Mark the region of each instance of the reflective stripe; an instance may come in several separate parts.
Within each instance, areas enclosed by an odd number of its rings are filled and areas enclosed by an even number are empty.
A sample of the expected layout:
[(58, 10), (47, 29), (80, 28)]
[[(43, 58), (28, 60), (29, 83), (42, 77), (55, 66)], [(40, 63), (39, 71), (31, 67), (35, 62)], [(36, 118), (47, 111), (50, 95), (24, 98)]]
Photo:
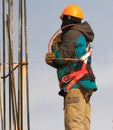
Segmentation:
[(80, 60), (84, 61), (88, 59), (87, 58), (91, 55), (91, 52), (87, 52), (85, 55), (80, 58)]

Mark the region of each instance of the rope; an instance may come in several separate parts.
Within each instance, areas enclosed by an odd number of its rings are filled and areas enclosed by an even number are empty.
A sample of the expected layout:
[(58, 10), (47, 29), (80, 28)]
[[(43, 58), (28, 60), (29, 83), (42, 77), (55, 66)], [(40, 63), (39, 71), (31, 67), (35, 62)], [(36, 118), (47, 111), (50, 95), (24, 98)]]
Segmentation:
[(58, 33), (59, 32), (63, 29), (68, 27), (76, 25), (77, 24), (69, 24), (67, 25), (66, 25), (59, 29), (54, 33), (50, 39), (49, 43), (48, 44), (48, 52), (51, 52), (50, 45), (51, 47), (51, 43), (53, 39)]

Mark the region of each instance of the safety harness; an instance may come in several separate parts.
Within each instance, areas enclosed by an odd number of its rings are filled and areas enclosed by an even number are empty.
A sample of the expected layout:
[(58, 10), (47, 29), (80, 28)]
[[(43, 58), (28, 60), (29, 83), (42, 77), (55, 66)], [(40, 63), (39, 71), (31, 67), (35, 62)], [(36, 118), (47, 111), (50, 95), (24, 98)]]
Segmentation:
[(72, 87), (75, 83), (76, 83), (83, 77), (90, 72), (88, 71), (87, 67), (87, 63), (88, 57), (92, 57), (92, 49), (89, 43), (88, 46), (86, 50), (86, 54), (79, 59), (79, 61), (83, 62), (81, 69), (75, 72), (73, 72), (67, 75), (63, 76), (62, 80), (59, 82), (59, 86), (61, 87), (62, 85), (68, 83), (67, 87), (63, 90), (66, 92), (68, 92)]
[[(61, 89), (61, 92), (60, 90), (59, 95), (60, 95), (65, 97), (66, 95), (73, 86), (74, 84), (78, 83), (81, 90), (82, 90), (83, 86), (82, 88), (81, 85), (79, 81), (81, 79), (85, 79), (83, 78), (87, 75), (90, 75), (90, 79), (95, 80), (95, 78), (93, 74), (92, 69), (91, 69), (89, 64), (87, 63), (88, 57), (92, 58), (92, 48), (90, 44), (89, 42), (86, 50), (86, 54), (79, 59), (73, 58), (55, 58), (55, 60), (61, 60), (70, 61), (74, 61), (79, 62), (79, 60), (82, 64), (82, 66), (80, 70), (73, 72), (70, 71), (70, 74), (63, 76), (63, 77), (59, 83), (59, 85)], [(56, 31), (51, 38), (48, 44), (48, 52), (51, 52), (50, 45), (51, 44), (53, 39), (58, 32), (65, 28), (68, 28), (66, 27), (77, 25), (75, 24), (71, 24), (64, 26)], [(62, 89), (62, 85), (67, 83), (67, 87), (64, 89)], [(86, 91), (85, 94), (86, 95), (87, 95)], [(69, 66), (68, 67), (69, 69)], [(88, 67), (90, 68), (87, 68)], [(89, 93), (88, 94), (89, 96)]]

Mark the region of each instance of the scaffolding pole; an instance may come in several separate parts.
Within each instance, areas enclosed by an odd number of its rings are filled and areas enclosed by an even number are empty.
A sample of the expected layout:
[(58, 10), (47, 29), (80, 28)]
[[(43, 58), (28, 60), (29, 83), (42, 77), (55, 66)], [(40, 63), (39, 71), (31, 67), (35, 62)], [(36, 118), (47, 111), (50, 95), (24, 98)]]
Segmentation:
[[(27, 25), (27, 5), (26, 0), (20, 0), (16, 1), (12, 0), (2, 0), (2, 15), (1, 13), (2, 19), (2, 34), (0, 34), (2, 37), (2, 42), (0, 52), (0, 130), (30, 130), (30, 118), (29, 99), (29, 79), (28, 58), (28, 46)], [(18, 11), (18, 17), (16, 16), (17, 12), (14, 11)], [(15, 7), (18, 7), (18, 10), (15, 10)], [(16, 51), (15, 48), (19, 48)]]

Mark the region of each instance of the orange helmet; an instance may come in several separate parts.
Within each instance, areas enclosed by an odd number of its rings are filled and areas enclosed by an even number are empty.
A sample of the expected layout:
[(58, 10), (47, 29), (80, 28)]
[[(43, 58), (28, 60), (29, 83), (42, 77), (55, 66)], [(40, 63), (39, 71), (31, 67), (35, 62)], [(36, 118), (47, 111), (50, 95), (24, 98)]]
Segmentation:
[(75, 4), (71, 5), (70, 5), (65, 8), (62, 13), (60, 17), (62, 19), (64, 15), (71, 16), (82, 19), (84, 18), (82, 9), (77, 5), (73, 5)]

